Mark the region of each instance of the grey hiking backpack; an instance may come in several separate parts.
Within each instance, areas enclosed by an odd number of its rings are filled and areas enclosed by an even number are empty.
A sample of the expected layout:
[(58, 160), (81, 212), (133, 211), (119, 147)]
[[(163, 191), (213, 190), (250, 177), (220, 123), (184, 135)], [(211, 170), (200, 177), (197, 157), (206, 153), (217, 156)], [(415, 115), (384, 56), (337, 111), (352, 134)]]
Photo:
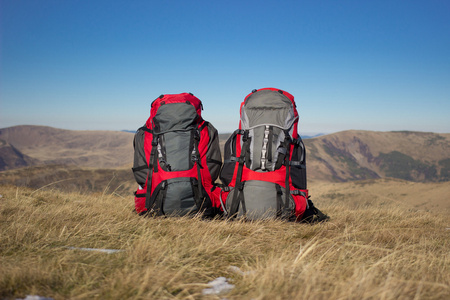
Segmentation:
[(285, 91), (273, 88), (264, 88), (257, 90), (253, 90), (244, 100), (241, 105), (239, 129), (230, 136), (225, 145), (224, 152), (224, 164), (220, 174), (220, 178), (223, 184), (220, 200), (224, 210), (229, 217), (244, 216), (248, 219), (260, 219), (280, 217), (286, 219), (299, 221), (310, 215), (318, 215), (317, 210), (308, 198), (308, 193), (306, 175), (306, 153), (304, 144), (297, 131), (298, 122), (299, 118), (293, 96)]

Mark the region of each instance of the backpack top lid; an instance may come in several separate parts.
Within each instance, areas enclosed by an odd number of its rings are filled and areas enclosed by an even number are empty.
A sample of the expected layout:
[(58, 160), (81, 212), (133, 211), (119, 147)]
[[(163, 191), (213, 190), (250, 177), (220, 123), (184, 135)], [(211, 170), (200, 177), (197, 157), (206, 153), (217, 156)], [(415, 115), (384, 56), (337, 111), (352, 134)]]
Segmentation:
[(258, 90), (254, 90), (248, 95), (245, 98), (241, 105), (241, 112), (240, 129), (251, 129), (263, 125), (275, 126), (285, 130), (290, 129), (298, 120), (298, 114), (294, 100), (294, 98), (290, 93), (274, 88), (263, 88)]
[[(201, 101), (191, 93), (182, 93), (178, 94), (168, 94), (162, 95), (153, 101), (151, 105), (150, 116), (146, 123), (147, 127), (153, 129), (158, 129), (158, 131), (173, 130), (179, 127), (178, 129), (182, 129), (187, 126), (192, 125), (192, 123), (201, 123), (202, 121), (201, 112), (203, 108)], [(166, 105), (168, 104), (174, 104), (172, 105)]]
[(294, 97), (293, 95), (283, 90), (282, 90), (275, 88), (262, 88), (260, 89), (255, 89), (249, 94), (245, 97), (244, 102), (252, 95), (257, 92), (266, 90), (267, 91), (275, 91), (279, 92), (279, 93), (284, 95), (290, 99), (294, 106), (295, 106)]

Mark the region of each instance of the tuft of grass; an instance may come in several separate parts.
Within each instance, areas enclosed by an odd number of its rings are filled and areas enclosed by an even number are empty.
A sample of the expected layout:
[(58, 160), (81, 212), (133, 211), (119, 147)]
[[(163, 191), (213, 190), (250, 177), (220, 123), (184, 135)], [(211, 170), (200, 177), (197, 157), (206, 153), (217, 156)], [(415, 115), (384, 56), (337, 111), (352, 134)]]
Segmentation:
[[(0, 186), (0, 254), (0, 297), (13, 299), (35, 294), (56, 299), (317, 299), (450, 299), (450, 257), (449, 220), (447, 216), (414, 210), (378, 199), (356, 199), (350, 194), (342, 198), (338, 192), (329, 192), (327, 197), (315, 204), (332, 217), (330, 222), (313, 225), (288, 223), (277, 220), (248, 222), (239, 221), (207, 220), (196, 218), (142, 218), (132, 212), (132, 198), (125, 198), (113, 193), (81, 194), (42, 189), (36, 190), (11, 186)], [(209, 281), (221, 276), (228, 278), (235, 288), (225, 295), (201, 295)], [(68, 247), (124, 250), (113, 254), (72, 249)], [(243, 272), (236, 272), (236, 266)]]

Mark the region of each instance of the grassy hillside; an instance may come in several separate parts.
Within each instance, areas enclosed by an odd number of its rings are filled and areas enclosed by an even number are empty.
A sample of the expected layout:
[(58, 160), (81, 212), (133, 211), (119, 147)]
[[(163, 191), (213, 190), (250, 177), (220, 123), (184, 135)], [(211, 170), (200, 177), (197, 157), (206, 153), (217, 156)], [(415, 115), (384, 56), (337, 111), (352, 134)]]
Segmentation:
[(131, 168), (109, 169), (80, 168), (75, 166), (67, 165), (43, 165), (39, 166), (16, 169), (0, 172), (0, 185), (6, 185), (10, 184), (21, 187), (27, 187), (35, 189), (45, 188), (56, 189), (61, 191), (86, 193), (99, 192), (114, 192), (122, 194), (131, 194), (137, 187)]
[[(203, 221), (199, 219), (180, 218), (156, 219), (138, 217), (132, 211), (133, 204), (130, 197), (111, 192), (86, 194), (60, 192), (49, 187), (38, 190), (1, 185), (0, 212), (0, 298), (16, 298), (34, 294), (60, 299), (297, 299), (450, 299), (450, 219), (448, 214), (434, 213), (415, 208), (405, 201), (421, 190), (436, 191), (432, 196), (448, 202), (449, 184), (419, 184), (400, 181), (389, 183), (377, 181), (327, 184), (322, 182), (312, 182), (311, 189), (316, 205), (332, 216), (331, 222), (311, 226), (278, 221), (248, 222)], [(208, 282), (222, 275), (235, 287), (226, 294), (206, 296), (201, 294)], [(115, 253), (77, 250), (69, 247), (80, 247), (123, 250)], [(396, 195), (393, 189), (396, 185), (401, 187)]]

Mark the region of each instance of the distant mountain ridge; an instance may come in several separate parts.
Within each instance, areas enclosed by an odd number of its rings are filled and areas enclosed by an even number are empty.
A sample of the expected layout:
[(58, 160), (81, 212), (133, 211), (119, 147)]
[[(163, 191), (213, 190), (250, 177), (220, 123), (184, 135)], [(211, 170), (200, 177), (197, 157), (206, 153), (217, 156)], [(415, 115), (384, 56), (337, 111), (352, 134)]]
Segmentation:
[(311, 135), (301, 135), (301, 137), (303, 140), (308, 139), (314, 138), (325, 135), (324, 133), (317, 133), (319, 134)]
[[(304, 140), (307, 152), (307, 167), (308, 179), (338, 182), (389, 177), (413, 181), (450, 181), (450, 134), (405, 131), (399, 132), (384, 132), (349, 130)], [(42, 126), (17, 126), (0, 129), (0, 171), (40, 165), (74, 165), (79, 167), (112, 168), (131, 167), (133, 159), (133, 133), (120, 131), (74, 131)], [(224, 143), (230, 134), (219, 134), (222, 153)]]
[(307, 152), (307, 171), (311, 178), (334, 181), (344, 181), (390, 177), (412, 181), (450, 181), (450, 134), (442, 134), (426, 132), (395, 131), (391, 132), (382, 132), (349, 130), (305, 140)]
[(54, 127), (24, 125), (0, 129), (0, 141), (4, 141), (0, 145), (0, 161), (4, 161), (0, 166), (0, 171), (20, 167), (47, 164), (62, 164), (102, 168), (114, 168), (131, 164), (133, 157), (133, 148), (132, 143), (134, 135), (129, 133), (116, 131), (76, 131), (53, 128)]

